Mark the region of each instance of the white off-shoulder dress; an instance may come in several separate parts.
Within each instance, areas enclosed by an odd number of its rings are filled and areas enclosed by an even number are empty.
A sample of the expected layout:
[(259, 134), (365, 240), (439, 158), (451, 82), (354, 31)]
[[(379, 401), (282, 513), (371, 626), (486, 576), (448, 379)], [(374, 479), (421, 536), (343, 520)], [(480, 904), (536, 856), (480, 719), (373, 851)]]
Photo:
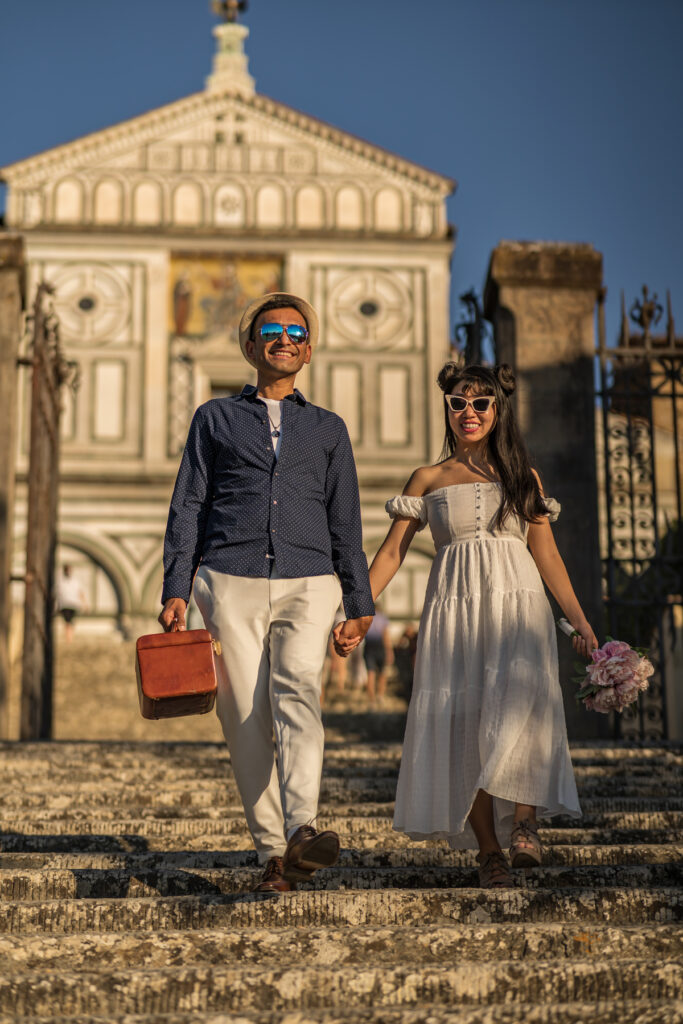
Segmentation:
[[(581, 813), (569, 751), (558, 671), (555, 623), (540, 575), (526, 543), (528, 524), (512, 515), (497, 532), (492, 524), (501, 500), (501, 487), (494, 482), (456, 484), (419, 497), (397, 496), (385, 504), (390, 517), (418, 518), (421, 530), (428, 522), (437, 551), (429, 577), (419, 632), (414, 678), (396, 797), (394, 828), (416, 839), (445, 838), (454, 849), (478, 846), (467, 817), (479, 788), (494, 796), (494, 814), (498, 838), (504, 846), (508, 842), (516, 802), (537, 806), (538, 816), (562, 814), (578, 817)], [(557, 501), (545, 499), (551, 522), (560, 514)]]

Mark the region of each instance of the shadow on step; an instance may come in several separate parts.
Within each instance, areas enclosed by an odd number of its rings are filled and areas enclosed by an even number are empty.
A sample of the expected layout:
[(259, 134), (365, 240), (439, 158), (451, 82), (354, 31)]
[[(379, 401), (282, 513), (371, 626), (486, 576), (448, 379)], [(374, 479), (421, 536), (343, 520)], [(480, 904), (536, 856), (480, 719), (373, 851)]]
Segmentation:
[(386, 711), (339, 712), (331, 711), (323, 711), (323, 720), (326, 736), (326, 748), (331, 751), (340, 746), (346, 748), (350, 745), (371, 742), (401, 743), (405, 734), (406, 712)]
[(0, 853), (79, 853), (83, 852), (134, 853), (148, 852), (150, 848), (147, 838), (142, 835), (79, 833), (56, 833), (52, 834), (11, 832), (5, 831), (0, 834)]

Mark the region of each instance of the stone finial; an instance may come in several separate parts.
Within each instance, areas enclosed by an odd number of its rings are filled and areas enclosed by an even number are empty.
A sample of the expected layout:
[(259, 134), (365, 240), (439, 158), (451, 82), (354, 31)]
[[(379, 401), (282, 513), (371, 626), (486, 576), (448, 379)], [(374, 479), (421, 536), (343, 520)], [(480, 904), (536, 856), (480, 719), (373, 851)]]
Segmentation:
[(213, 34), (217, 41), (217, 48), (213, 61), (213, 71), (206, 81), (207, 91), (214, 93), (230, 93), (245, 96), (253, 96), (255, 89), (254, 78), (248, 72), (248, 59), (244, 51), (244, 43), (249, 33), (247, 26), (236, 23), (239, 12), (245, 10), (247, 5), (243, 0), (216, 0), (213, 6), (215, 12), (223, 16), (224, 22), (213, 27)]

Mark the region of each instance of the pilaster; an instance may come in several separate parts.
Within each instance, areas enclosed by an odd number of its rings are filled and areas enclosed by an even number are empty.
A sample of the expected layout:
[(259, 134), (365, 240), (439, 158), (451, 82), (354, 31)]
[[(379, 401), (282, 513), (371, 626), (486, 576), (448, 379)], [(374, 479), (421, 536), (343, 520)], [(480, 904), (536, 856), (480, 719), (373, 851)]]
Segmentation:
[[(534, 465), (541, 475), (545, 492), (561, 501), (562, 513), (553, 530), (578, 598), (598, 637), (603, 634), (595, 432), (595, 390), (594, 386), (595, 308), (602, 285), (602, 256), (589, 244), (533, 242), (501, 242), (492, 253), (485, 289), (485, 315), (494, 323), (498, 361), (510, 363), (517, 375), (516, 412)], [(570, 737), (577, 738), (606, 735), (608, 722), (603, 716), (578, 709), (570, 681), (575, 654), (567, 639), (559, 635), (560, 670)]]

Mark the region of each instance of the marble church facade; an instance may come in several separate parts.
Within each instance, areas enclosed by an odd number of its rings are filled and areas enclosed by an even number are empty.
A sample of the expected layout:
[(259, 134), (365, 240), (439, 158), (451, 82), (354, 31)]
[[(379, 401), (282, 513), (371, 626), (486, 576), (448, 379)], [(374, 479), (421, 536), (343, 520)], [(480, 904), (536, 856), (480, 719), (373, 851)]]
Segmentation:
[[(225, 23), (216, 27), (218, 50), (205, 90), (149, 113), (6, 167), (0, 173), (8, 185), (7, 228), (24, 234), (29, 266), (29, 298), (41, 279), (53, 283), (65, 354), (80, 365), (80, 387), (65, 396), (62, 430), (59, 537), (61, 562), (70, 561), (87, 587), (92, 611), (105, 623), (116, 620), (134, 630), (155, 615), (161, 587), (161, 548), (169, 497), (192, 410), (205, 399), (239, 390), (252, 376), (236, 341), (240, 311), (252, 296), (281, 288), (309, 298), (321, 315), (321, 341), (301, 385), (308, 398), (343, 415), (352, 437), (359, 471), (367, 553), (372, 556), (387, 527), (383, 502), (402, 487), (411, 469), (437, 456), (444, 422), (434, 379), (449, 350), (448, 303), (452, 246), (444, 202), (454, 186), (450, 180), (256, 93), (243, 50), (246, 27)], [(399, 619), (418, 615), (432, 551), (422, 533), (387, 598), (387, 609)], [(24, 421), (18, 458), (18, 551), (21, 547), (27, 438)]]

